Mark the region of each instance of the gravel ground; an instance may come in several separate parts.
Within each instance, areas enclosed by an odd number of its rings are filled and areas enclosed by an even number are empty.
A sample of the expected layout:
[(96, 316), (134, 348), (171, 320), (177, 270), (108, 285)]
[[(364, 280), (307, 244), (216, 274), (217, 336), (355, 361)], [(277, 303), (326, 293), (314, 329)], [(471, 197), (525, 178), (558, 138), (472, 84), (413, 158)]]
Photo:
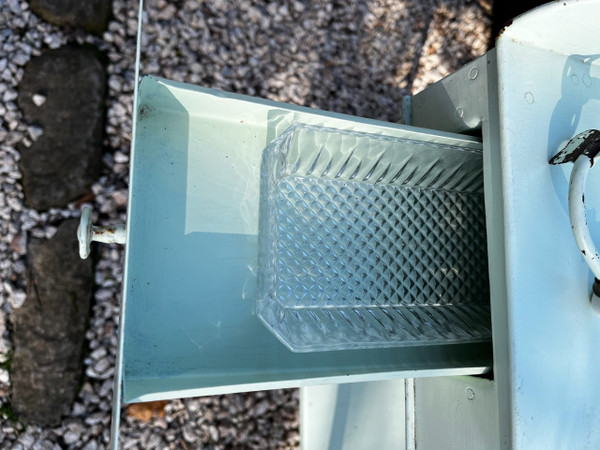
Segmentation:
[[(487, 1), (447, 0), (368, 0), (347, 1), (335, 0), (252, 2), (247, 0), (175, 1), (154, 0), (146, 2), (141, 72), (225, 90), (324, 109), (392, 121), (399, 121), (402, 95), (416, 92), (485, 52), (489, 37), (491, 4)], [(62, 219), (79, 215), (79, 204), (73, 203), (66, 208), (40, 212), (24, 207), (16, 144), (30, 145), (44, 131), (23, 122), (16, 105), (17, 89), (26, 63), (47, 48), (56, 48), (68, 42), (93, 44), (107, 55), (108, 93), (103, 175), (92, 187), (93, 195), (83, 200), (93, 204), (98, 225), (125, 222), (137, 19), (137, 2), (113, 1), (113, 19), (103, 36), (92, 36), (79, 31), (59, 29), (44, 22), (30, 12), (26, 1), (0, 0), (0, 12), (0, 32), (0, 266), (0, 363), (0, 396), (1, 403), (0, 438), (1, 448), (34, 449), (74, 448), (98, 449), (107, 447), (108, 441), (123, 253), (122, 247), (100, 245), (95, 277), (95, 301), (87, 337), (86, 373), (80, 394), (61, 426), (49, 429), (22, 425), (9, 419), (9, 374), (5, 367), (11, 351), (10, 314), (23, 304), (27, 236), (51, 238)], [(298, 396), (296, 389), (170, 401), (164, 408), (165, 415), (143, 422), (124, 413), (121, 427), (121, 441), (126, 448), (295, 448), (299, 447)]]

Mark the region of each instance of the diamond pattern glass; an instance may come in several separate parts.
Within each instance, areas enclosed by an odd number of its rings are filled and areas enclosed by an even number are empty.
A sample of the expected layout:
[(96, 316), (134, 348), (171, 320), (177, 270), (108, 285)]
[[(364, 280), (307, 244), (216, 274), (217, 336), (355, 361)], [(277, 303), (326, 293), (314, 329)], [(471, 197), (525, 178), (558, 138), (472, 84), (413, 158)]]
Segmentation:
[(296, 124), (264, 149), (261, 188), (258, 316), (275, 335), (292, 350), (299, 352), (398, 346), (474, 342), (491, 338), (481, 153), (458, 147)]

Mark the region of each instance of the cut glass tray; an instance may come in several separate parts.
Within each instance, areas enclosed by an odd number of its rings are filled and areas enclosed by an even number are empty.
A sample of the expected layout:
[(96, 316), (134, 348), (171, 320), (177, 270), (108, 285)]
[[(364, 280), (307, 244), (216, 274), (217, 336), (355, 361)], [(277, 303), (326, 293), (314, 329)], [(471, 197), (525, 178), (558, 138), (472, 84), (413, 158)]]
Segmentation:
[(259, 264), (257, 314), (266, 326), (291, 350), (301, 352), (485, 341), (491, 338), (482, 164), (482, 152), (451, 146), (301, 124), (296, 123), (269, 144), (263, 152), (259, 230)]

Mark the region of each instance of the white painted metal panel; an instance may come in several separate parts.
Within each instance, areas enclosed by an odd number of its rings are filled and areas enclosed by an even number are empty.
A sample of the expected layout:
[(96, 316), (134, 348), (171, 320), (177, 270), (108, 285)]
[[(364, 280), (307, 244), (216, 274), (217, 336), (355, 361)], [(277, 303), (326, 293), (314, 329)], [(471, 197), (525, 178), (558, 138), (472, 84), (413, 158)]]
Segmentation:
[[(588, 128), (598, 128), (600, 120), (600, 42), (597, 36), (600, 2), (590, 0), (577, 2), (555, 2), (515, 19), (498, 40), (495, 50), (414, 97), (413, 124), (456, 132), (481, 128), (484, 144), (484, 170), (494, 352), (494, 367), (498, 406), (499, 442), (503, 448), (597, 448), (600, 444), (600, 386), (596, 381), (600, 368), (596, 350), (600, 337), (600, 318), (595, 315), (589, 300), (593, 277), (574, 242), (568, 216), (568, 183), (571, 166), (558, 167), (547, 164), (561, 142)], [(588, 221), (594, 240), (600, 240), (600, 176), (592, 170), (585, 190)], [(485, 66), (485, 85), (475, 81), (481, 76), (482, 62)], [(473, 67), (479, 67), (479, 76), (472, 79)]]
[(502, 448), (509, 448), (511, 439), (511, 402), (510, 391), (511, 381), (508, 342), (508, 328), (506, 293), (507, 289), (505, 259), (504, 193), (502, 175), (502, 154), (500, 150), (500, 123), (498, 107), (498, 92), (496, 50), (493, 50), (416, 95), (413, 100), (413, 124), (421, 126), (456, 132), (474, 132), (481, 131), (484, 149), (484, 181), (489, 267), (490, 293), (494, 358), (494, 382), (493, 387), (498, 408), (503, 412), (499, 420), (499, 441)]
[[(593, 313), (589, 300), (593, 277), (574, 242), (569, 221), (567, 199), (570, 167), (549, 166), (548, 161), (557, 151), (561, 142), (588, 128), (597, 128), (600, 122), (600, 41), (597, 33), (600, 16), (600, 1), (582, 1), (578, 2), (555, 2), (516, 19), (497, 41), (500, 119), (507, 283), (508, 336), (510, 391), (498, 393), (512, 398), (510, 411), (500, 410), (501, 416), (510, 415), (513, 448), (597, 448), (600, 444), (600, 386), (597, 382), (600, 366), (597, 351), (600, 340), (600, 317)], [(589, 226), (595, 239), (600, 239), (600, 176), (592, 170), (586, 187)]]
[(496, 399), (494, 382), (486, 379), (471, 377), (435, 377), (435, 378), (414, 379), (415, 419), (415, 430), (414, 449), (419, 450), (442, 450), (446, 449), (477, 450), (482, 449), (491, 450), (500, 449), (498, 422), (498, 407)]
[(337, 450), (362, 450), (367, 449), (390, 450), (401, 450), (405, 449), (404, 380), (391, 380), (387, 381), (301, 387), (300, 405), (301, 409), (301, 445), (304, 450), (322, 449)]

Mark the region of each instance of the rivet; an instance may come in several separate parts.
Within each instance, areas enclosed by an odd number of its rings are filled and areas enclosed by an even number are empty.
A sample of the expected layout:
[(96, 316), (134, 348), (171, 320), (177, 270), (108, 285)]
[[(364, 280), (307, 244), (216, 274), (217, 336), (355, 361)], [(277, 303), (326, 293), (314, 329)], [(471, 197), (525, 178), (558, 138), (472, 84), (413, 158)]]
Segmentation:
[(571, 77), (571, 82), (575, 85), (577, 85), (579, 83), (579, 79), (577, 75), (576, 74), (572, 74)]
[(473, 400), (475, 397), (475, 392), (473, 388), (469, 387), (467, 387), (466, 390), (466, 395), (468, 400)]
[(524, 96), (525, 99), (528, 104), (533, 104), (535, 100), (534, 95), (530, 92), (529, 91), (525, 93)]

